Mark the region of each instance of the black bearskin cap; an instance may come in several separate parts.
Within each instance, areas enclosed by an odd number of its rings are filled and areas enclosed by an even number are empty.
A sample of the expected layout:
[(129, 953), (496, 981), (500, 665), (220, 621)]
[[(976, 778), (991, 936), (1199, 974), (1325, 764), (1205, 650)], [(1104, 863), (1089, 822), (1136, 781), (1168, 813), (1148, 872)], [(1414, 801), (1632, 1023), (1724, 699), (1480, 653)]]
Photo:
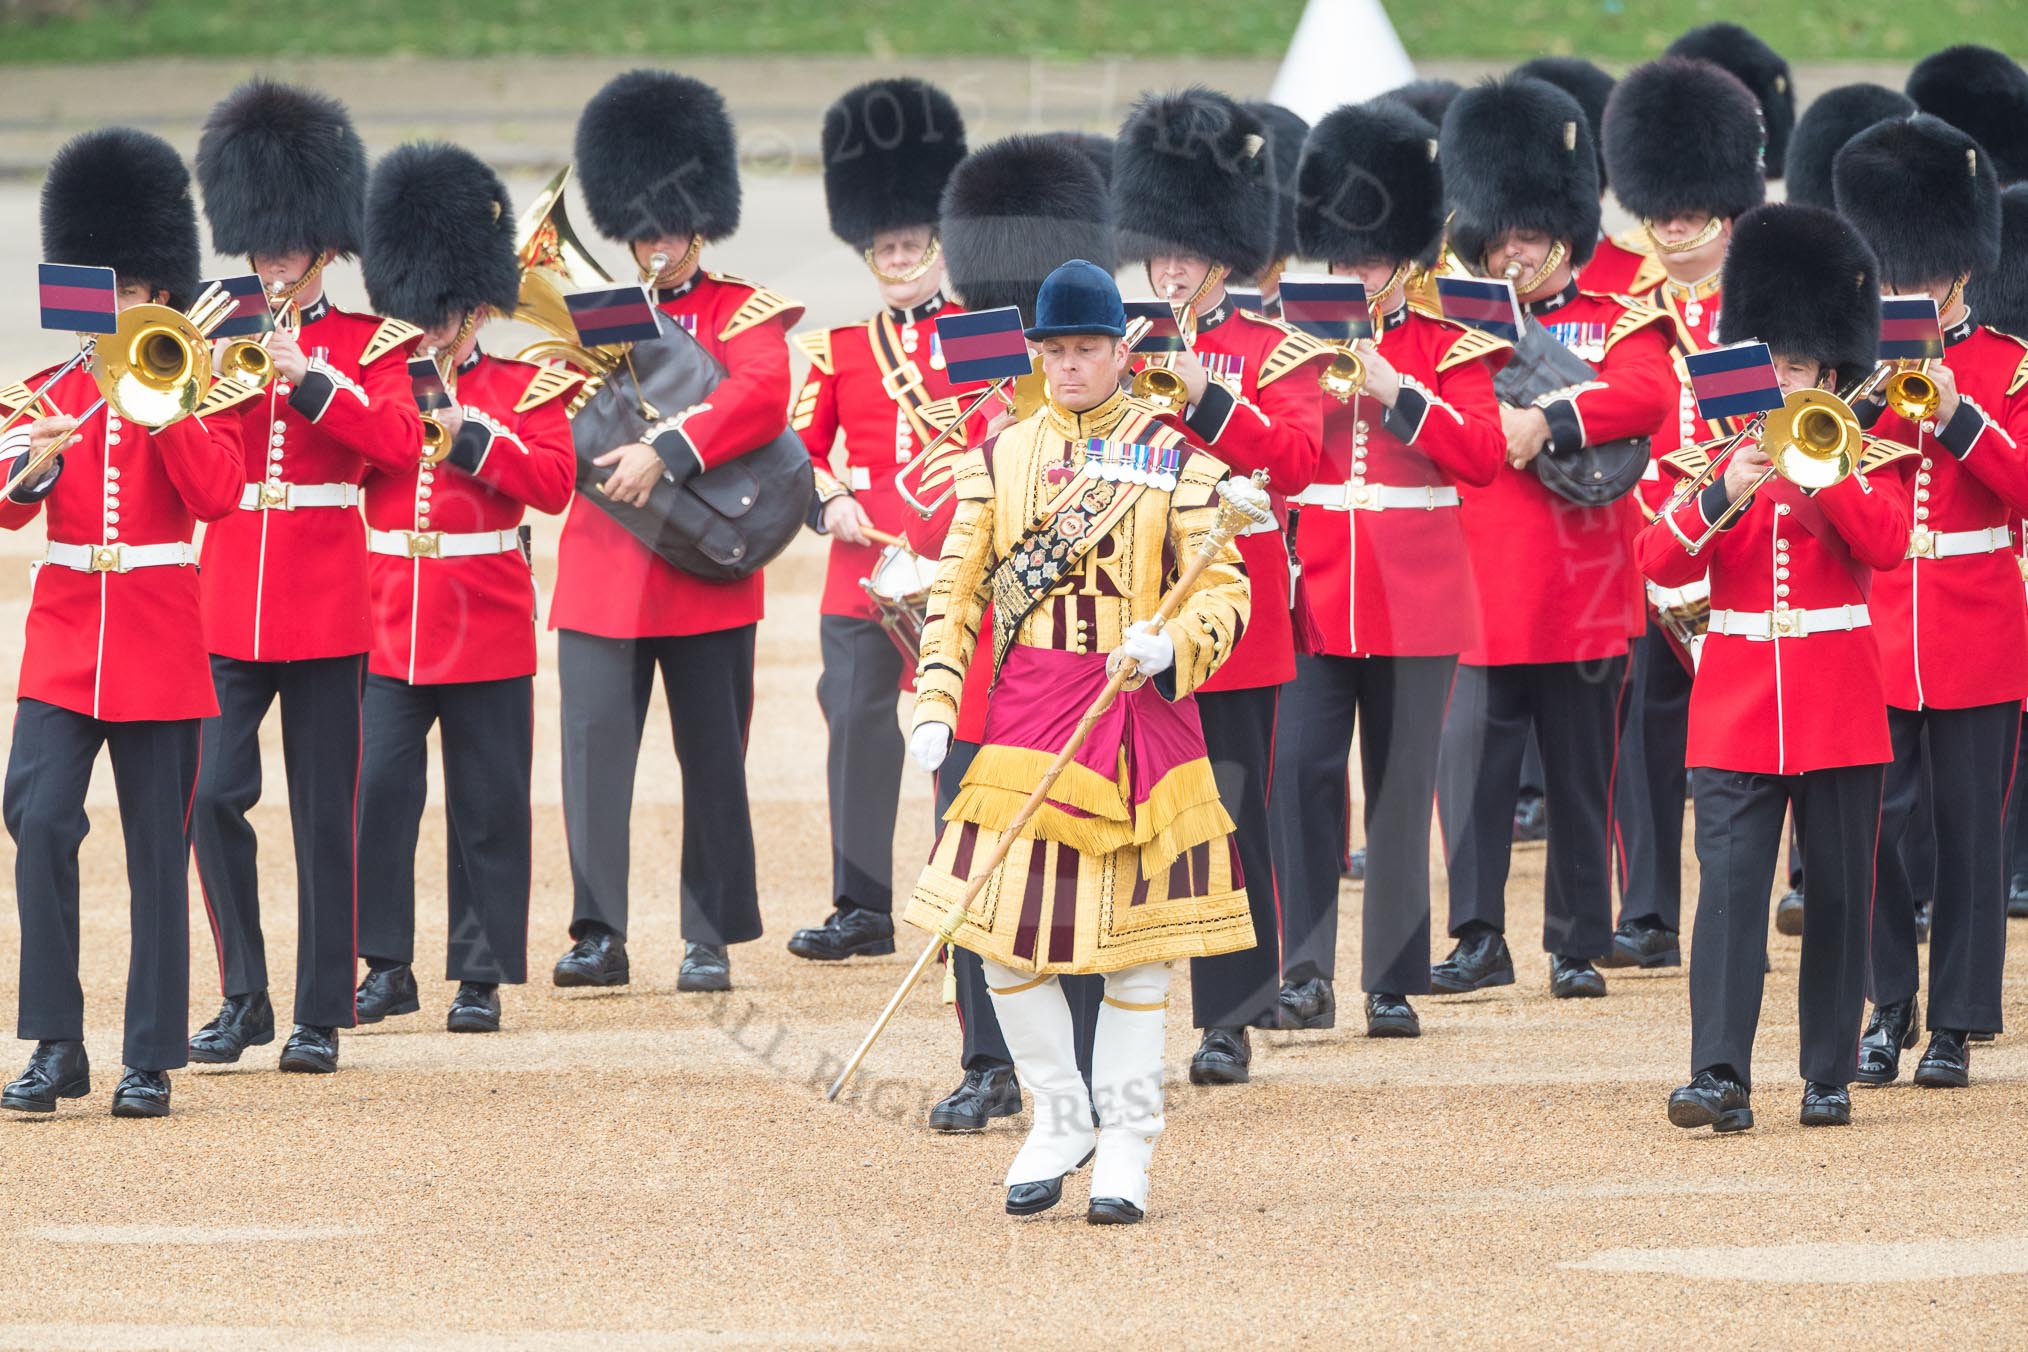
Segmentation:
[(1707, 211), (1720, 218), (1734, 218), (1762, 202), (1765, 196), (1761, 115), (1754, 95), (1733, 75), (1711, 62), (1679, 57), (1666, 57), (1632, 69), (1615, 88), (1606, 114), (1604, 153), (1617, 200), (1632, 214), (1644, 220), (1660, 220), (1690, 211)]
[(1442, 230), (1442, 177), (1436, 154), (1436, 130), (1401, 103), (1379, 98), (1368, 103), (1337, 108), (1317, 124), (1307, 141), (1296, 179), (1299, 243), (1303, 256), (1323, 261), (1350, 263), (1373, 259), (1400, 261), (1421, 258)]
[(1175, 93), (1144, 96), (1131, 111), (1117, 136), (1111, 189), (1121, 257), (1132, 262), (1170, 251), (1190, 254), (1223, 264), (1240, 277), (1258, 276), (1273, 258), (1276, 224), (1276, 185), (1265, 123), (1228, 97), (1200, 86)]
[(1442, 126), (1440, 159), (1452, 246), (1462, 259), (1476, 266), (1493, 243), (1512, 229), (1538, 230), (1569, 241), (1572, 265), (1582, 267), (1596, 247), (1601, 217), (1597, 157), (1582, 108), (1568, 93), (1544, 82), (1512, 75), (1482, 83), (1458, 96)]
[(950, 287), (971, 310), (1018, 305), (1025, 323), (1033, 323), (1036, 293), (1049, 273), (1070, 259), (1088, 259), (1110, 273), (1117, 267), (1110, 204), (1104, 181), (1088, 156), (1059, 136), (1022, 135), (1005, 138), (969, 155), (951, 175), (941, 203), (940, 228)]
[(1935, 115), (1970, 135), (1994, 157), (1996, 173), (2004, 184), (2028, 179), (2028, 74), (2018, 62), (1998, 51), (1977, 45), (1959, 45), (1936, 52), (1913, 67), (1905, 91), (1923, 111)]
[(1938, 118), (1920, 113), (1873, 125), (1850, 139), (1835, 157), (1833, 175), (1837, 210), (1854, 224), (1878, 258), (1883, 275), (1892, 287), (1907, 288), (1991, 269), (1998, 261), (2000, 223), (1999, 188), (1991, 158), (1970, 136)]
[(53, 159), (41, 191), (40, 210), (43, 255), (46, 262), (114, 268), (122, 284), (139, 281), (169, 293), (169, 304), (181, 310), (194, 301), (199, 280), (201, 250), (189, 172), (172, 146), (150, 133), (121, 126), (82, 133), (62, 146)]
[(503, 316), (511, 316), (518, 302), (520, 274), (514, 244), (516, 222), (509, 197), (497, 174), (469, 151), (451, 144), (425, 142), (401, 146), (380, 160), (370, 180), (362, 270), (369, 298), (377, 313), (429, 329), (484, 305)]
[(240, 87), (214, 108), (205, 123), (196, 154), (196, 170), (216, 252), (239, 257), (333, 250), (344, 256), (356, 255), (362, 246), (367, 163), (364, 147), (343, 104), (323, 94), (257, 78)]
[(1797, 116), (1793, 82), (1788, 63), (1753, 32), (1735, 23), (1719, 22), (1691, 29), (1672, 42), (1663, 55), (1702, 59), (1718, 65), (1738, 78), (1758, 100), (1766, 128), (1765, 176), (1771, 180), (1784, 176), (1788, 145)]
[(1450, 106), (1463, 91), (1463, 87), (1455, 81), (1444, 79), (1425, 79), (1409, 82), (1379, 95), (1372, 101), (1391, 101), (1407, 107), (1435, 127), (1441, 127)]
[(1599, 145), (1600, 181), (1602, 190), (1609, 186), (1608, 170), (1603, 149), (1603, 125), (1605, 110), (1615, 86), (1614, 77), (1588, 59), (1571, 56), (1542, 56), (1525, 62), (1513, 69), (1515, 75), (1542, 80), (1555, 85), (1571, 95), (1584, 110), (1592, 132), (1595, 145)]
[(625, 73), (608, 82), (585, 106), (576, 128), (575, 153), (579, 179), (594, 226), (607, 238), (624, 243), (659, 237), (697, 235), (711, 243), (736, 232), (741, 209), (737, 137), (720, 93), (710, 85), (672, 72), (643, 69)]
[(831, 105), (824, 119), (821, 143), (825, 195), (832, 232), (855, 249), (866, 250), (880, 231), (935, 224), (943, 186), (966, 151), (964, 123), (956, 105), (944, 91), (922, 80), (904, 77), (871, 81), (853, 88)]
[(1786, 177), (1788, 202), (1836, 209), (1831, 170), (1837, 153), (1853, 136), (1882, 120), (1905, 117), (1917, 109), (1906, 95), (1876, 84), (1862, 82), (1835, 87), (1815, 99), (1803, 112), (1795, 128), (1789, 151)]
[(1975, 275), (1967, 286), (1966, 298), (1977, 321), (2018, 338), (2028, 339), (2028, 182), (2009, 187), (2001, 196), (2001, 248), (1998, 266)]
[(1112, 138), (1101, 134), (1078, 131), (1059, 131), (1044, 134), (1046, 138), (1060, 142), (1075, 149), (1089, 160), (1109, 190), (1111, 185), (1116, 144)]
[(1759, 207), (1737, 220), (1721, 276), (1723, 306), (1718, 323), (1721, 343), (1761, 340), (1776, 354), (1814, 359), (1837, 370), (1839, 381), (1849, 383), (1874, 367), (1879, 337), (1880, 277), (1873, 255), (1854, 227), (1834, 213), (1821, 208), (1783, 203)]
[(1275, 260), (1286, 260), (1297, 252), (1297, 200), (1295, 187), (1299, 163), (1310, 128), (1308, 123), (1296, 113), (1277, 104), (1263, 101), (1250, 101), (1241, 105), (1261, 120), (1267, 130), (1268, 144), (1276, 185), (1276, 224), (1273, 251)]

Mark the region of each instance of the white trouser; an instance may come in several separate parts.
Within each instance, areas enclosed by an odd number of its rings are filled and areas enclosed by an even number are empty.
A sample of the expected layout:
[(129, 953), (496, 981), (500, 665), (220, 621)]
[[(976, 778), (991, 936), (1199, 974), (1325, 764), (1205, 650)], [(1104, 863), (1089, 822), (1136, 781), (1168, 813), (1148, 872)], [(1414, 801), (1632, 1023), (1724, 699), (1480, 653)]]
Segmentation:
[(1091, 1118), (1091, 1101), (1076, 1062), (1073, 1026), (1069, 1007), (1056, 976), (1040, 977), (1008, 969), (986, 959), (982, 965), (992, 1004), (1020, 1083), (1029, 1098), (1033, 1118), (1030, 1132), (1006, 1173), (1006, 1186), (1058, 1179), (1078, 1168), (1095, 1147), (1095, 1135)]
[(1163, 1061), (1166, 1007), (1172, 968), (1166, 963), (1148, 963), (1108, 974), (1104, 999), (1097, 1020), (1093, 1057), (1093, 1100), (1100, 1118), (1099, 1144), (1091, 1182), (1091, 1198), (1117, 1198), (1145, 1210), (1149, 1183), (1148, 1172), (1155, 1143), (1164, 1128)]

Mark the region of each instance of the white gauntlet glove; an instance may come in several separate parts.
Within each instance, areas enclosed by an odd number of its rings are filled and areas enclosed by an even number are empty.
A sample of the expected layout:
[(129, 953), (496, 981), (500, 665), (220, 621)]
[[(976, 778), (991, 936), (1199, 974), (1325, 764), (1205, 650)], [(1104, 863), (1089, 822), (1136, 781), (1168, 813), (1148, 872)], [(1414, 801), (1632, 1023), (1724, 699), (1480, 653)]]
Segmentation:
[(914, 729), (910, 736), (908, 747), (910, 757), (921, 770), (928, 773), (935, 773), (948, 755), (952, 739), (951, 729), (937, 723), (927, 723)]
[(1110, 654), (1107, 665), (1108, 675), (1117, 673), (1129, 658), (1135, 661), (1140, 676), (1153, 677), (1171, 668), (1175, 657), (1174, 643), (1164, 631), (1155, 629), (1153, 621), (1141, 621), (1130, 627), (1119, 647)]

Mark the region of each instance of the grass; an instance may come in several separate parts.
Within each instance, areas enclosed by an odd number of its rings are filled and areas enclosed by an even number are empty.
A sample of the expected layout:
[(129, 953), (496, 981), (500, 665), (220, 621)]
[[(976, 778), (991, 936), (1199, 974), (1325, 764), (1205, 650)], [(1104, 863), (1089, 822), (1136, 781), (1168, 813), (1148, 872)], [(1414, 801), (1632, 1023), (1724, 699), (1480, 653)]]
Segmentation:
[[(894, 57), (937, 55), (1223, 55), (1274, 58), (1284, 53), (1304, 0), (1173, 0), (1152, 6), (1117, 0), (1024, 0), (988, 7), (919, 0), (600, 0), (568, 6), (553, 0), (312, 0), (306, 4), (235, 4), (228, 0), (0, 0), (0, 63), (45, 63), (171, 56), (497, 56), (513, 54), (631, 55), (675, 64), (697, 55), (831, 54)], [(1544, 52), (1576, 52), (1612, 63), (1650, 57), (1685, 27), (1718, 18), (1746, 21), (1794, 62), (1869, 58), (1907, 61), (1960, 34), (2017, 53), (2028, 52), (2028, 4), (2020, 0), (1942, 0), (1918, 10), (1891, 6), (1859, 7), (1822, 0), (1785, 7), (1724, 0), (1386, 0), (1411, 56), (1517, 58)]]

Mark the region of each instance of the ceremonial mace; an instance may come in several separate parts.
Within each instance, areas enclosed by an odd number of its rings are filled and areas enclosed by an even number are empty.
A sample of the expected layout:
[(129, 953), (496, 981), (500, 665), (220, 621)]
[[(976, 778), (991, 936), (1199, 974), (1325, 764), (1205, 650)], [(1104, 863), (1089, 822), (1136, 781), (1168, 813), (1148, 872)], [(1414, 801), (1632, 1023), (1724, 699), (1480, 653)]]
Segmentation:
[[(825, 1096), (834, 1102), (940, 948), (952, 941), (985, 883), (1001, 868), (1013, 843), (1041, 807), (1054, 783), (1071, 762), (1098, 720), (1108, 711), (1121, 691), (1137, 683), (1138, 665), (1130, 659), (1115, 672), (1035, 786), (982, 865), (974, 869), (961, 900), (953, 904), (939, 924), (935, 935), (919, 956)], [(1245, 528), (1268, 523), (1274, 519), (1266, 492), (1267, 472), (1257, 470), (1249, 481), (1222, 480), (1216, 487), (1221, 500), (1214, 526), (1188, 558), (1181, 574), (1162, 598), (1151, 620), (1157, 629), (1167, 623), (1202, 573)]]

